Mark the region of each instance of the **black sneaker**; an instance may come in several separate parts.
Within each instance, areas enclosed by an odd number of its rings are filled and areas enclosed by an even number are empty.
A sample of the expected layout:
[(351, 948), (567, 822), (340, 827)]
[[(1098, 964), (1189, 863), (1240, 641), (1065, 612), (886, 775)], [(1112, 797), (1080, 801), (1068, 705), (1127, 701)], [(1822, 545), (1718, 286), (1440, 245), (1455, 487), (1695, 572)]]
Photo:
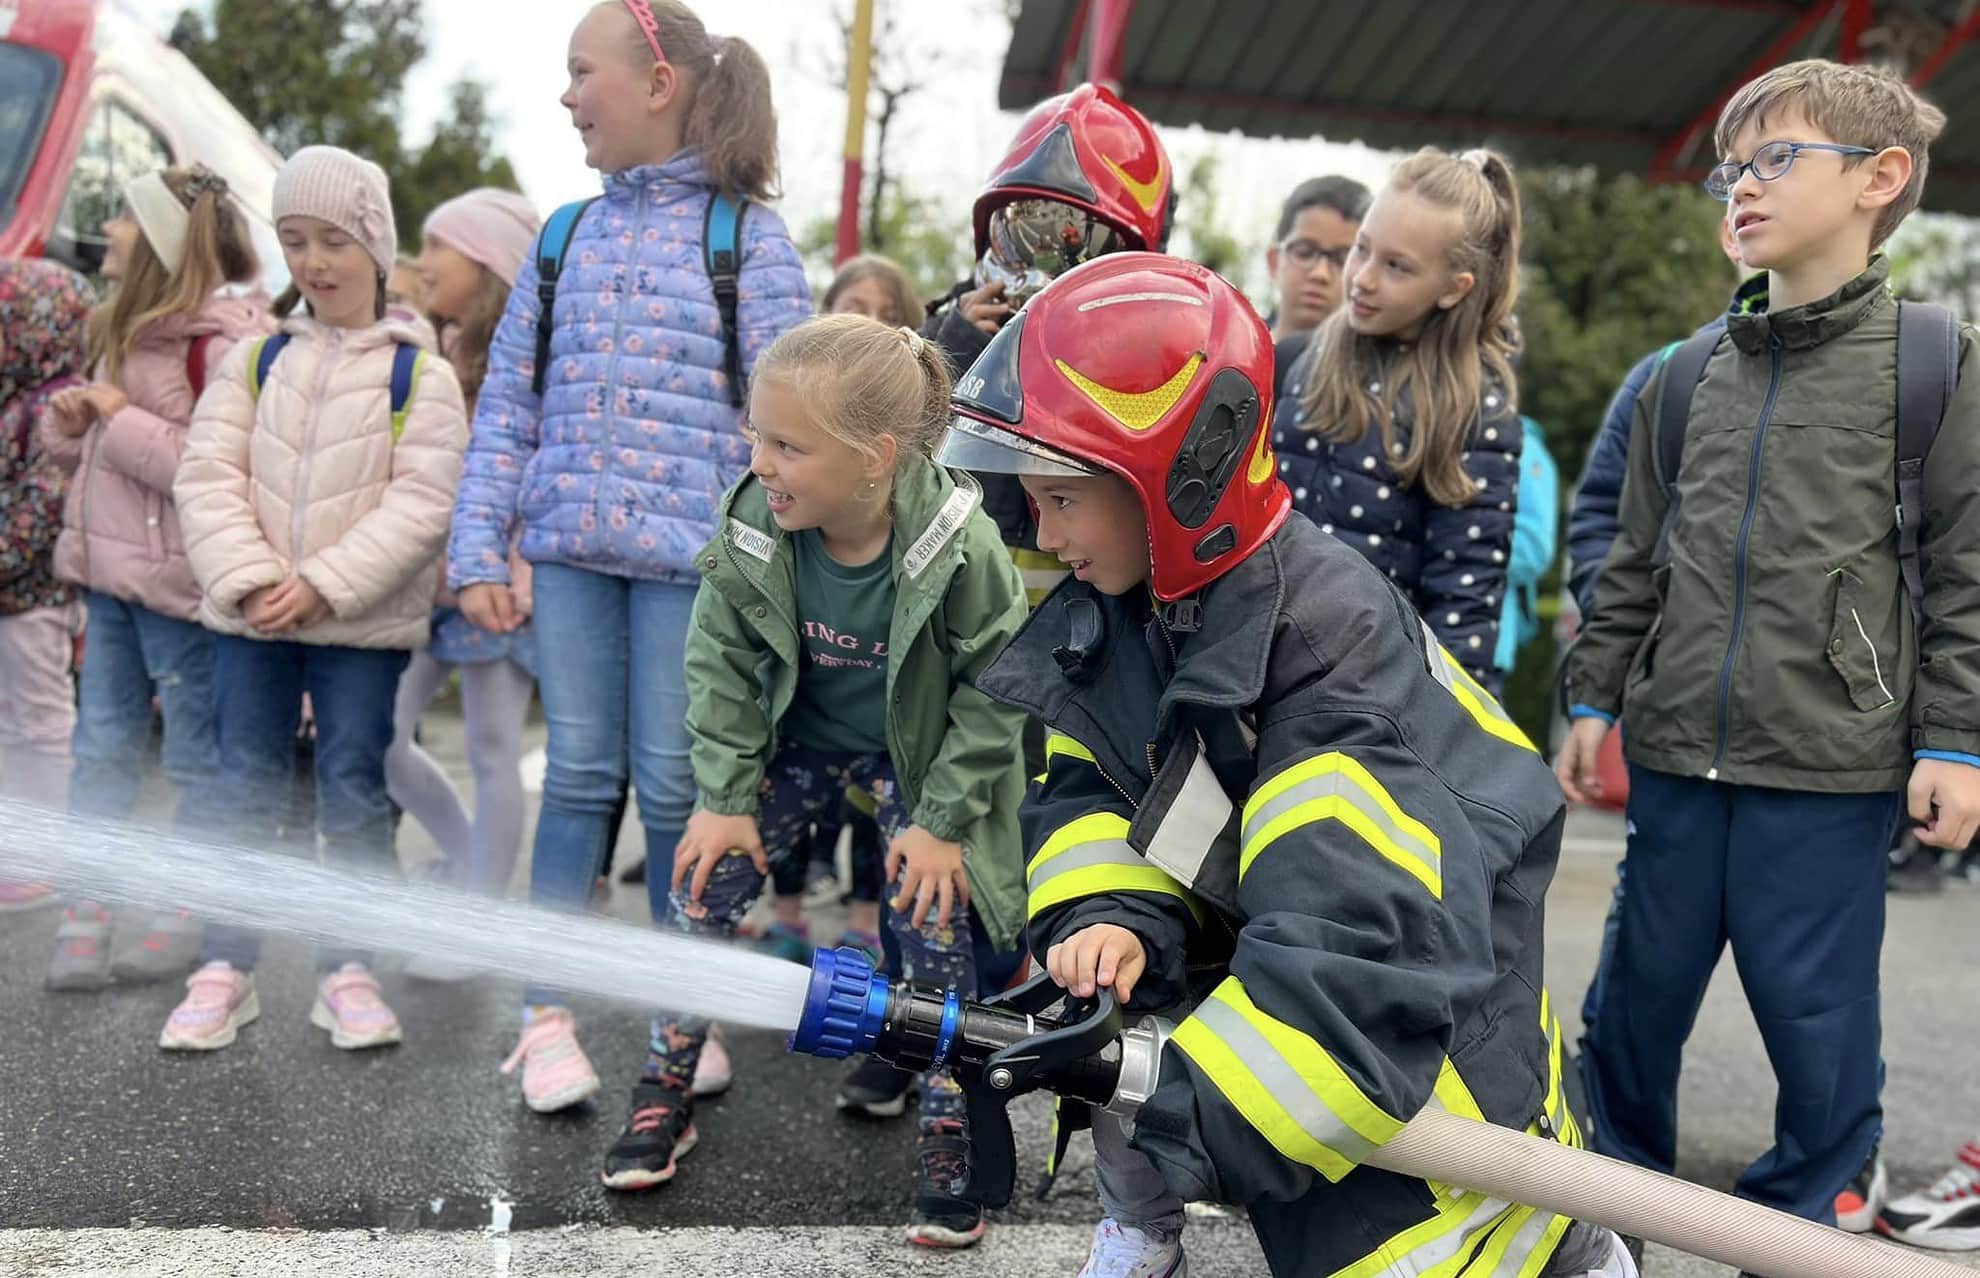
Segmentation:
[(847, 1077), (838, 1090), (835, 1100), (838, 1109), (853, 1115), (876, 1119), (900, 1117), (905, 1111), (915, 1075), (875, 1056), (867, 1056)]
[(914, 1219), (905, 1234), (911, 1244), (938, 1249), (959, 1249), (974, 1246), (987, 1232), (981, 1206), (957, 1196), (956, 1190), (966, 1181), (969, 1146), (964, 1122), (957, 1119), (941, 1119), (924, 1125), (916, 1146), (918, 1177)]
[(606, 1187), (621, 1190), (640, 1190), (665, 1183), (674, 1177), (679, 1159), (694, 1148), (698, 1138), (692, 1120), (691, 1098), (656, 1082), (642, 1081), (633, 1088), (630, 1114), (625, 1128), (606, 1156), (606, 1166), (599, 1176)]

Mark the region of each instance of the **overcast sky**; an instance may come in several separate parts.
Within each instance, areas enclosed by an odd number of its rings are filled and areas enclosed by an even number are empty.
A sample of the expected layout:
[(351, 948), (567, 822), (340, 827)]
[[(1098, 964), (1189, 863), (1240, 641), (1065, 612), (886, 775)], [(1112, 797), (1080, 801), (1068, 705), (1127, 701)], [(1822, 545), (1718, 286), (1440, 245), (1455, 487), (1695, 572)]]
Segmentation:
[[(528, 194), (546, 210), (597, 188), (561, 106), (567, 36), (591, 0), (424, 0), (428, 54), (408, 83), (406, 132), (410, 140), (424, 139), (444, 105), (448, 86), (466, 73), (491, 83), (502, 142)], [(995, 88), (1010, 32), (995, 0), (877, 0), (906, 6), (921, 22), (908, 38), (914, 62), (940, 67), (889, 148), (910, 189), (933, 200), (959, 226), (965, 225), (974, 192), (1014, 131), (1019, 117), (995, 110)], [(711, 0), (696, 6), (715, 33), (739, 35), (756, 45), (772, 69), (781, 126), (785, 219), (796, 230), (837, 209), (845, 117), (844, 95), (829, 82), (830, 66), (844, 57), (834, 14), (850, 8), (848, 0)], [(1323, 141), (1258, 141), (1188, 129), (1163, 131), (1178, 170), (1209, 149), (1222, 160), (1218, 221), (1261, 255), (1281, 197), (1298, 180), (1324, 172), (1345, 172), (1373, 185), (1387, 169), (1388, 159), (1361, 146), (1334, 146)], [(184, 0), (131, 0), (163, 32)]]

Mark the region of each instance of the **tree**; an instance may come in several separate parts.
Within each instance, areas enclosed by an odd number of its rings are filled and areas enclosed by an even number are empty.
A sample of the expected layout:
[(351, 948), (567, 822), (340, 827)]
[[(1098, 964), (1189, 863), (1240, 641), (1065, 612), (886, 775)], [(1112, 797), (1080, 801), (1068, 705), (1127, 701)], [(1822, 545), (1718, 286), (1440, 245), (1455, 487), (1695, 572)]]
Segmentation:
[[(1717, 239), (1724, 208), (1690, 185), (1651, 185), (1634, 176), (1602, 178), (1587, 170), (1529, 169), (1519, 175), (1525, 228), (1520, 313), (1524, 344), (1518, 379), (1521, 411), (1541, 424), (1561, 475), (1563, 504), (1570, 496), (1609, 400), (1632, 364), (1658, 346), (1680, 339), (1725, 307), (1736, 276)], [(1507, 679), (1504, 704), (1528, 735), (1545, 749), (1557, 648), (1551, 623), (1557, 578), (1552, 573), (1542, 587), (1542, 632), (1520, 652), (1517, 668)]]
[(1980, 316), (1980, 221), (1951, 215), (1915, 214), (1907, 220), (1888, 244), (1894, 287), (1901, 296), (1945, 304), (1963, 318)]
[(1736, 277), (1718, 242), (1721, 206), (1690, 185), (1649, 184), (1634, 176), (1600, 177), (1587, 170), (1529, 169), (1520, 176), (1525, 231), (1520, 312), (1525, 347), (1519, 378), (1521, 410), (1542, 424), (1568, 489), (1578, 474), (1610, 398), (1631, 365), (1646, 352), (1685, 336), (1725, 307)]
[(415, 238), (427, 215), (441, 202), (477, 187), (494, 186), (519, 191), (520, 186), (509, 160), (498, 152), (494, 139), (495, 127), (488, 110), (487, 87), (474, 79), (463, 79), (452, 86), (450, 114), (437, 125), (433, 135), (419, 155), (393, 176), (393, 208), (403, 238)]
[(399, 127), (406, 76), (426, 53), (421, 27), (421, 0), (216, 0), (210, 22), (194, 9), (182, 11), (168, 37), (282, 155), (317, 142), (344, 147), (381, 165), (391, 182), (395, 218), (403, 245), (415, 245), (424, 215), (440, 202), (476, 185), (517, 185), (509, 163), (496, 153), (485, 87), (468, 80), (453, 87), (451, 116), (440, 123), (430, 141), (416, 152), (404, 144)]
[(1195, 261), (1243, 288), (1257, 254), (1248, 251), (1235, 235), (1222, 225), (1218, 216), (1219, 161), (1214, 152), (1205, 151), (1190, 162), (1177, 193), (1176, 214), (1168, 250), (1174, 254)]
[[(968, 258), (973, 232), (966, 219), (945, 218), (933, 201), (896, 183), (893, 196), (878, 214), (878, 224), (866, 236), (869, 246), (898, 262), (914, 282), (924, 299), (939, 297), (968, 273)], [(815, 292), (822, 296), (824, 281), (830, 280), (836, 240), (836, 221), (823, 216), (808, 223), (799, 236), (799, 249), (813, 269)]]

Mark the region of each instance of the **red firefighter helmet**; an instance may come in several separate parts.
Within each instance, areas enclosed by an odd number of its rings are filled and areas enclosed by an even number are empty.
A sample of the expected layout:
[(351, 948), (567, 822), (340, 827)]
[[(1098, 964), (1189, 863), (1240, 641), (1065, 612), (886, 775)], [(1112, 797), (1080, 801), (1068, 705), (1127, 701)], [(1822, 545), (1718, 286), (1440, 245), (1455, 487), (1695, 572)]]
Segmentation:
[(1122, 232), (1130, 249), (1162, 250), (1166, 244), (1173, 201), (1172, 168), (1151, 122), (1104, 87), (1088, 84), (1035, 105), (1022, 123), (1005, 158), (996, 167), (974, 205), (975, 250), (979, 258), (990, 245), (989, 220), (993, 210), (1019, 200), (1042, 197), (1079, 207)]
[(1206, 267), (1160, 254), (1126, 251), (1096, 259), (1061, 276), (1016, 313), (957, 384), (953, 404), (957, 413), (939, 459), (964, 469), (1021, 474), (1093, 475), (1111, 470), (1136, 489), (1148, 523), (1154, 594), (1165, 602), (1190, 596), (1252, 553), (1282, 526), (1293, 504), (1269, 444), (1274, 352), (1268, 329), (1240, 291)]

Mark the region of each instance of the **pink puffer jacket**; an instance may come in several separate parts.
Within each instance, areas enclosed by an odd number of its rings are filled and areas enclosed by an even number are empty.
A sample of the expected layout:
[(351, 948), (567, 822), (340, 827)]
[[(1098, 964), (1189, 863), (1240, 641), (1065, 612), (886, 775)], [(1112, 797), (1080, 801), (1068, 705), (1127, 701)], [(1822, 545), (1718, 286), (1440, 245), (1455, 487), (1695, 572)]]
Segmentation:
[(291, 318), (282, 328), (294, 338), (275, 360), (257, 402), (249, 387), (251, 345), (242, 345), (226, 360), (196, 411), (175, 487), (190, 562), (203, 590), (199, 621), (216, 632), (259, 637), (241, 614), (246, 596), (300, 573), (332, 610), (324, 620), (282, 638), (315, 645), (407, 649), (425, 645), (467, 437), (467, 423), (457, 378), (446, 361), (429, 351), (412, 393), (403, 434), (394, 441), (389, 390), (396, 344), (430, 341), (417, 329), (389, 319), (362, 329), (334, 328), (308, 318)]
[(210, 385), (227, 353), (237, 344), (273, 330), (274, 322), (264, 308), (244, 300), (215, 296), (197, 313), (163, 317), (141, 329), (119, 372), (118, 383), (130, 402), (126, 408), (74, 439), (45, 424), (42, 443), (50, 456), (74, 472), (53, 563), (57, 577), (185, 622), (196, 619), (200, 594), (186, 557), (179, 519), (172, 498), (173, 483), (196, 399), (187, 368), (194, 340), (208, 336), (203, 352), (205, 381)]

